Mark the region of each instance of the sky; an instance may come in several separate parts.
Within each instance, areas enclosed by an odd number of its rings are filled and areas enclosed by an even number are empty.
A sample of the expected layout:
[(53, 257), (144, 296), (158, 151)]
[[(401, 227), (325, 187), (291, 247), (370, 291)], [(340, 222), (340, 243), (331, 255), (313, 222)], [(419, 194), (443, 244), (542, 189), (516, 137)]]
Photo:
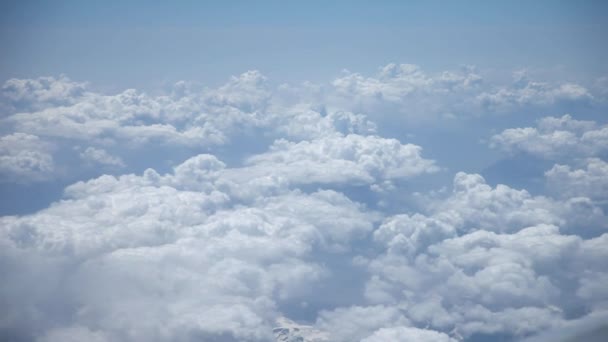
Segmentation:
[(608, 198), (608, 4), (602, 1), (443, 1), (228, 1), (224, 2), (76, 1), (5, 1), (0, 4), (0, 270), (5, 276), (0, 291), (0, 339), (8, 341), (363, 341), (604, 341), (608, 330)]
[(65, 73), (71, 77), (92, 82), (97, 86), (120, 90), (120, 86), (146, 88), (183, 80), (197, 80), (218, 86), (228, 76), (252, 69), (261, 70), (275, 81), (326, 81), (344, 69), (368, 73), (387, 63), (404, 62), (418, 64), (435, 71), (471, 64), (490, 69), (527, 68), (543, 69), (553, 75), (556, 69), (572, 77), (592, 77), (607, 70), (608, 50), (605, 43), (607, 5), (602, 1), (518, 1), (506, 3), (495, 1), (438, 2), (434, 1), (387, 1), (377, 4), (373, 1), (311, 1), (307, 2), (281, 1), (256, 3), (245, 1), (210, 2), (204, 1), (177, 2), (105, 1), (101, 3), (76, 1), (18, 2), (7, 1), (2, 4), (1, 24), (4, 50), (0, 76), (7, 78)]

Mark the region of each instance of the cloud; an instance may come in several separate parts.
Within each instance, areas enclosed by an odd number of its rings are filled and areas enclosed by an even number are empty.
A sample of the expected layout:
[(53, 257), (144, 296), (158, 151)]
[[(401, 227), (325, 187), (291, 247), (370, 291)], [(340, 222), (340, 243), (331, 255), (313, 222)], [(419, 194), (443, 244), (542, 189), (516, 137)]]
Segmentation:
[(88, 341), (97, 342), (103, 342), (111, 340), (103, 333), (98, 331), (92, 331), (86, 327), (76, 326), (56, 329), (49, 332), (42, 337), (38, 339), (38, 341), (45, 342), (58, 342), (62, 341), (69, 342)]
[(376, 133), (376, 125), (368, 119), (365, 115), (339, 110), (327, 112), (325, 108), (322, 107), (317, 110), (313, 109), (308, 105), (297, 105), (285, 111), (272, 117), (276, 122), (279, 135), (284, 135), (293, 139), (302, 140), (321, 138), (339, 133), (346, 135), (351, 134), (367, 135)]
[(232, 194), (230, 188), (223, 189), (225, 165), (212, 156), (202, 155), (190, 159), (175, 168), (174, 172), (162, 176), (150, 169), (142, 175), (106, 176), (68, 186), (65, 199), (49, 208), (32, 215), (20, 217), (3, 217), (1, 238), (3, 267), (8, 273), (18, 269), (20, 276), (10, 278), (1, 291), (11, 316), (3, 320), (1, 329), (23, 338), (39, 337), (44, 340), (85, 336), (102, 340), (132, 340), (203, 339), (265, 341), (271, 339), (273, 322), (279, 316), (278, 305), (295, 297), (309, 296), (313, 284), (331, 276), (331, 272), (316, 255), (342, 253), (352, 240), (371, 231), (375, 215), (368, 215), (364, 207), (333, 191), (319, 191), (309, 194), (286, 189), (276, 196), (260, 196), (247, 205)]
[(597, 105), (598, 97), (583, 85), (560, 81), (540, 82), (520, 72), (512, 83), (502, 82), (473, 67), (433, 72), (408, 64), (388, 64), (372, 76), (349, 72), (326, 84), (303, 83), (276, 87), (256, 70), (229, 78), (225, 84), (211, 88), (181, 81), (160, 94), (128, 89), (111, 95), (64, 77), (6, 81), (1, 93), (3, 135), (0, 139), (0, 172), (5, 183), (49, 182), (39, 188), (55, 186), (58, 179), (68, 184), (59, 200), (29, 214), (0, 217), (0, 270), (9, 275), (0, 289), (4, 315), (0, 323), (0, 336), (5, 339), (51, 341), (89, 340), (96, 341), (270, 341), (274, 338), (305, 341), (451, 341), (503, 336), (518, 339), (577, 326), (602, 316), (608, 307), (606, 255), (608, 225), (605, 214), (606, 126), (600, 122), (581, 120), (569, 115), (541, 118), (534, 127), (504, 129), (489, 140), (492, 147), (538, 157), (530, 162), (553, 161), (545, 168), (546, 188), (525, 190), (493, 182), (476, 173), (454, 172), (450, 191), (442, 182), (446, 169), (425, 154), (444, 156), (447, 150), (460, 160), (453, 169), (474, 169), (461, 145), (424, 147), (389, 137), (387, 131), (417, 128), (404, 125), (404, 119), (427, 121), (437, 135), (438, 118), (463, 119), (472, 138), (487, 136), (480, 126), (516, 122), (518, 117), (475, 121), (480, 115), (552, 110), (563, 105)]
[(92, 147), (87, 147), (84, 151), (79, 154), (82, 160), (88, 163), (114, 167), (124, 167), (125, 165), (123, 161), (119, 157), (115, 157), (111, 155), (105, 150)]
[(509, 83), (486, 76), (474, 67), (467, 66), (456, 70), (448, 70), (437, 72), (428, 72), (416, 65), (391, 63), (379, 69), (376, 75), (368, 76), (347, 71), (341, 76), (332, 81), (332, 86), (329, 97), (334, 99), (340, 106), (371, 113), (379, 119), (386, 119), (377, 112), (397, 112), (403, 117), (416, 121), (434, 120), (459, 117), (466, 118), (496, 114), (509, 113), (536, 108), (554, 108), (565, 104), (574, 105), (589, 105), (598, 101), (589, 89), (577, 83), (558, 81), (533, 81), (526, 72), (515, 72), (513, 82)]
[[(232, 78), (225, 84), (217, 88), (202, 88), (179, 81), (169, 93), (153, 96), (131, 88), (111, 95), (89, 90), (86, 84), (73, 82), (66, 78), (12, 79), (6, 82), (3, 89), (6, 105), (14, 107), (2, 121), (3, 126), (12, 131), (38, 137), (41, 143), (55, 146), (57, 155), (63, 160), (81, 159), (99, 164), (122, 166), (135, 154), (142, 156), (154, 153), (168, 153), (167, 158), (171, 157), (167, 150), (183, 148), (210, 151), (235, 144), (235, 150), (245, 150), (249, 146), (239, 146), (239, 138), (234, 142), (233, 137), (254, 136), (261, 144), (280, 137), (298, 141), (308, 139), (317, 139), (337, 134), (374, 134), (376, 126), (363, 115), (341, 110), (328, 110), (320, 104), (288, 103), (280, 99), (270, 87), (265, 76), (257, 71), (249, 71)], [(87, 147), (84, 151), (74, 151), (74, 145)], [(114, 156), (101, 155), (108, 150), (113, 150)]]
[[(502, 333), (525, 336), (559, 325), (568, 317), (587, 310), (602, 310), (607, 295), (596, 285), (601, 284), (608, 269), (596, 263), (584, 264), (599, 257), (599, 248), (607, 238), (603, 212), (597, 207), (599, 218), (582, 226), (597, 223), (596, 233), (586, 240), (579, 235), (587, 235), (578, 229), (580, 222), (572, 218), (588, 215), (576, 212), (587, 208), (576, 205), (576, 200), (559, 201), (543, 197), (535, 197), (526, 192), (499, 185), (493, 188), (487, 185), (481, 176), (459, 173), (454, 177), (453, 193), (443, 199), (435, 199), (428, 206), (428, 215), (417, 213), (412, 215), (400, 214), (386, 218), (373, 235), (376, 242), (385, 252), (375, 257), (355, 257), (356, 262), (368, 269), (371, 275), (367, 282), (364, 296), (371, 305), (397, 306), (405, 317), (416, 327), (426, 326), (442, 332), (454, 331), (466, 338), (476, 334), (495, 334)], [(559, 270), (554, 267), (558, 262), (561, 266)]]
[(580, 341), (599, 342), (604, 340), (608, 329), (605, 324), (608, 312), (602, 312), (592, 313), (582, 318), (565, 322), (559, 326), (547, 332), (522, 340), (525, 342), (543, 342), (548, 341), (569, 342)]
[(555, 83), (541, 82), (530, 80), (526, 72), (514, 72), (514, 81), (512, 85), (508, 86), (500, 86), (495, 89), (480, 93), (476, 98), (480, 105), (487, 109), (503, 111), (516, 107), (531, 106), (544, 106), (562, 103), (587, 103), (594, 100), (590, 90), (578, 84), (569, 82)]
[(0, 92), (0, 97), (11, 112), (38, 110), (49, 107), (71, 105), (79, 98), (84, 95), (87, 90), (87, 83), (75, 82), (63, 75), (57, 78), (51, 77), (42, 77), (35, 79), (8, 79), (2, 86)]
[(321, 342), (330, 341), (327, 333), (316, 329), (313, 326), (298, 324), (284, 317), (282, 317), (277, 320), (278, 327), (273, 330), (277, 342), (305, 341), (310, 342)]
[(360, 341), (363, 342), (371, 342), (394, 341), (412, 341), (429, 342), (433, 341), (442, 342), (455, 342), (456, 340), (451, 338), (447, 335), (436, 331), (407, 327), (398, 327), (394, 328), (384, 328), (379, 330), (372, 335)]
[(411, 144), (401, 144), (398, 140), (381, 138), (376, 136), (365, 136), (350, 134), (345, 136), (335, 135), (313, 140), (295, 143), (284, 140), (275, 141), (268, 152), (248, 158), (245, 164), (249, 166), (248, 177), (255, 177), (273, 175), (286, 178), (297, 184), (323, 183), (362, 184), (371, 184), (382, 180), (405, 179), (426, 173), (432, 173), (439, 170), (434, 161), (422, 158), (421, 153), (421, 147)]
[(608, 163), (598, 158), (590, 158), (585, 161), (584, 168), (578, 169), (574, 169), (567, 165), (556, 164), (549, 170), (545, 174), (548, 184), (548, 188), (559, 196), (566, 197), (570, 197), (583, 196), (598, 200), (604, 200), (608, 198)]
[(356, 306), (340, 308), (330, 311), (324, 311), (320, 313), (317, 319), (316, 326), (325, 331), (330, 335), (331, 341), (341, 342), (342, 341), (359, 341), (371, 335), (376, 331), (380, 329), (389, 327), (410, 326), (409, 320), (403, 316), (399, 309), (389, 306), (377, 305), (375, 306)]
[(52, 178), (56, 171), (55, 165), (52, 153), (53, 147), (50, 143), (45, 142), (35, 135), (20, 133), (15, 133), (0, 137), (0, 174), (5, 182), (26, 183), (44, 181)]
[(381, 68), (376, 75), (369, 77), (356, 73), (345, 71), (344, 75), (333, 80), (329, 97), (343, 108), (353, 108), (353, 110), (374, 113), (377, 118), (382, 118), (377, 112), (397, 112), (410, 119), (421, 120), (434, 120), (455, 115), (462, 115), (470, 105), (466, 103), (467, 99), (472, 99), (471, 94), (475, 93), (481, 87), (482, 77), (475, 72), (474, 68), (465, 68), (455, 71), (446, 71), (434, 74), (430, 74), (422, 70), (419, 66), (410, 64), (395, 64), (391, 63)]
[[(182, 127), (177, 127), (172, 124), (173, 116), (186, 115), (187, 108), (183, 108), (180, 113), (179, 108), (170, 108), (180, 103), (172, 103), (170, 99), (165, 97), (153, 98), (133, 90), (128, 90), (116, 95), (104, 95), (96, 93), (89, 93), (83, 98), (69, 106), (60, 106), (43, 109), (39, 111), (18, 113), (13, 115), (6, 119), (7, 123), (13, 125), (16, 130), (44, 136), (66, 139), (83, 140), (89, 140), (99, 144), (111, 144), (121, 140), (136, 144), (142, 144), (156, 139), (161, 142), (182, 144), (195, 143), (193, 139), (198, 139), (197, 143), (220, 143), (225, 138), (208, 125)], [(172, 109), (172, 117), (164, 118), (162, 113), (167, 109)]]
[[(64, 76), (33, 79), (10, 79), (3, 85), (1, 103), (6, 108), (2, 124), (7, 130), (35, 136), (56, 148), (55, 157), (66, 161), (79, 159), (82, 152), (72, 150), (74, 145), (101, 150), (112, 150), (115, 166), (120, 159), (128, 168), (138, 164), (130, 161), (132, 155), (145, 156), (161, 151), (164, 159), (171, 159), (170, 149), (190, 149), (198, 152), (239, 151), (244, 155), (252, 151), (259, 152), (262, 145), (281, 138), (295, 142), (327, 138), (337, 134), (380, 135), (379, 126), (384, 129), (404, 124), (404, 120), (433, 122), (439, 118), (473, 117), (488, 113), (491, 101), (491, 112), (499, 112), (515, 104), (527, 108), (534, 104), (549, 106), (562, 98), (578, 101), (593, 98), (583, 86), (566, 83), (555, 84), (529, 81), (526, 76), (519, 77), (512, 86), (483, 80), (481, 73), (472, 67), (430, 73), (412, 64), (387, 64), (371, 77), (349, 72), (327, 84), (315, 85), (309, 82), (274, 87), (260, 71), (252, 70), (231, 78), (224, 84), (215, 88), (207, 88), (181, 81), (165, 92), (154, 96), (132, 88), (115, 94), (106, 94), (90, 88), (87, 83), (75, 82)], [(520, 148), (534, 153), (551, 155), (551, 151), (580, 150), (588, 154), (602, 148), (605, 132), (599, 127), (586, 133), (573, 143), (573, 133), (567, 127), (550, 134), (539, 133), (532, 128), (508, 130), (493, 138), (493, 145), (510, 150)], [(77, 164), (65, 168), (67, 180), (77, 176)], [(243, 143), (247, 139), (257, 142), (253, 144)], [(555, 144), (556, 148), (547, 147), (549, 142)]]
[[(404, 309), (404, 315), (416, 325), (430, 325), (434, 330), (447, 331), (455, 329), (465, 337), (480, 333), (486, 334), (505, 333), (523, 336), (552, 327), (565, 318), (563, 314), (570, 315), (583, 307), (590, 308), (605, 300), (604, 293), (591, 291), (589, 297), (582, 296), (581, 290), (571, 290), (578, 282), (566, 279), (586, 279), (591, 274), (605, 274), (606, 267), (585, 267), (584, 271), (577, 266), (594, 253), (586, 250), (588, 245), (601, 244), (606, 235), (595, 239), (585, 241), (576, 236), (560, 235), (557, 226), (539, 225), (524, 229), (514, 234), (498, 234), (481, 230), (461, 236), (438, 241), (419, 253), (413, 258), (391, 239), (385, 255), (370, 261), (369, 266), (375, 276), (368, 283), (366, 293), (372, 303), (397, 304)], [(557, 261), (564, 267), (556, 271), (553, 266)], [(598, 284), (597, 279), (592, 278), (589, 283)]]
[[(231, 135), (244, 130), (262, 127), (285, 134), (303, 137), (324, 134), (321, 130), (335, 132), (333, 122), (337, 124), (342, 131), (355, 133), (374, 129), (373, 124), (366, 122), (363, 116), (341, 111), (322, 114), (310, 110), (309, 106), (297, 104), (293, 107), (274, 104), (271, 90), (265, 77), (257, 71), (248, 71), (236, 77), (232, 77), (226, 84), (215, 89), (206, 88), (200, 91), (183, 82), (178, 82), (170, 95), (151, 96), (131, 88), (112, 96), (90, 91), (50, 91), (56, 89), (72, 88), (65, 85), (67, 79), (44, 78), (47, 90), (42, 97), (33, 87), (20, 87), (19, 94), (11, 96), (25, 102), (35, 102), (40, 97), (54, 105), (39, 107), (31, 106), (6, 118), (5, 123), (14, 126), (15, 130), (49, 137), (93, 141), (100, 144), (111, 144), (123, 141), (138, 145), (154, 142), (179, 145), (210, 146), (227, 143)], [(9, 80), (5, 86), (6, 90), (14, 88), (13, 84), (40, 84), (41, 80)]]
[(457, 89), (461, 89), (471, 87), (480, 83), (482, 78), (470, 69), (466, 69), (459, 73), (446, 71), (437, 75), (429, 75), (422, 70), (419, 66), (410, 64), (396, 64), (392, 63), (382, 67), (377, 77), (365, 77), (359, 74), (347, 72), (344, 76), (336, 79), (332, 83), (338, 93), (346, 96), (361, 97), (369, 99), (375, 99), (384, 100), (392, 102), (400, 102), (406, 97), (418, 92), (443, 93)]
[[(487, 184), (484, 178), (477, 174), (468, 174), (460, 172), (454, 176), (452, 193), (448, 197), (438, 200), (432, 200), (428, 205), (430, 211), (435, 217), (451, 224), (460, 232), (474, 231), (479, 229), (500, 232), (515, 232), (524, 227), (540, 224), (552, 224), (562, 226), (563, 230), (579, 234), (587, 230), (602, 233), (607, 226), (602, 222), (605, 217), (603, 210), (586, 197), (578, 197), (559, 200), (544, 196), (534, 196), (525, 190), (518, 190), (502, 184), (498, 184), (493, 188)], [(441, 230), (446, 231), (445, 226)]]
[(220, 87), (216, 90), (211, 90), (206, 96), (208, 102), (219, 107), (232, 107), (237, 108), (245, 112), (254, 112), (258, 110), (263, 110), (269, 103), (271, 96), (271, 92), (268, 86), (266, 77), (256, 70), (252, 70), (244, 73), (237, 77), (233, 76), (228, 83)]
[(527, 153), (531, 155), (547, 159), (558, 159), (572, 156), (577, 157), (584, 157), (595, 156), (607, 152), (608, 140), (608, 126), (596, 124), (592, 121), (575, 120), (569, 115), (565, 115), (559, 118), (555, 117), (546, 117), (539, 120), (536, 127), (514, 128), (506, 129), (502, 133), (492, 136), (490, 147), (499, 148), (511, 153)]

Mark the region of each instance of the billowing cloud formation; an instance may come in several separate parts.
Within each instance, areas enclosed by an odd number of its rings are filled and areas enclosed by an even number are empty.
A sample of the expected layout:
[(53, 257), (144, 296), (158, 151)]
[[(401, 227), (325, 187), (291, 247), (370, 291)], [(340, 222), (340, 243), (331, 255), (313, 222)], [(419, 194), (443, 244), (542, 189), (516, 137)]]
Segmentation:
[(578, 196), (586, 196), (595, 199), (603, 200), (608, 199), (608, 163), (598, 158), (591, 158), (586, 161), (584, 168), (580, 169), (573, 169), (567, 165), (556, 165), (545, 173), (551, 190), (557, 193), (561, 196), (571, 197)]
[(37, 110), (49, 107), (69, 105), (75, 103), (84, 94), (88, 86), (84, 83), (74, 82), (65, 76), (60, 76), (59, 78), (49, 77), (43, 77), (36, 79), (11, 79), (6, 81), (1, 89), (1, 96), (3, 100), (3, 105), (12, 112)]
[(509, 87), (499, 87), (491, 91), (482, 93), (477, 96), (477, 100), (486, 108), (504, 110), (514, 107), (548, 105), (566, 102), (587, 102), (593, 100), (593, 97), (588, 89), (578, 84), (567, 82), (556, 84), (534, 81), (530, 80), (525, 71), (514, 72), (514, 83)]
[(10, 181), (20, 183), (45, 180), (52, 178), (55, 171), (55, 167), (52, 154), (52, 145), (43, 141), (38, 136), (22, 133), (14, 133), (0, 138), (0, 175), (2, 175), (3, 181)]
[(253, 166), (248, 170), (253, 174), (276, 174), (293, 179), (298, 183), (343, 183), (350, 184), (365, 183), (372, 184), (379, 180), (403, 179), (426, 173), (438, 171), (438, 168), (433, 161), (424, 159), (420, 156), (421, 150), (420, 146), (409, 144), (403, 145), (396, 139), (385, 139), (373, 136), (348, 135), (344, 136), (337, 135), (320, 139), (294, 143), (283, 140), (275, 141), (271, 147), (269, 152), (249, 158), (246, 163)]
[(537, 127), (514, 128), (506, 129), (501, 133), (493, 136), (491, 140), (491, 146), (501, 148), (510, 152), (523, 152), (546, 159), (557, 159), (572, 156), (593, 156), (608, 152), (608, 125), (599, 125), (592, 121), (575, 120), (568, 114), (561, 117), (546, 117), (539, 120)]
[(445, 334), (434, 331), (414, 328), (400, 327), (395, 328), (383, 328), (379, 330), (372, 335), (360, 341), (363, 342), (371, 342), (394, 341), (418, 341), (425, 342), (425, 341), (432, 342), (453, 342), (457, 341)]
[(434, 73), (426, 72), (417, 65), (405, 64), (387, 64), (373, 78), (346, 71), (345, 74), (332, 82), (336, 97), (346, 101), (340, 103), (347, 106), (354, 104), (356, 108), (373, 111), (386, 108), (404, 115), (421, 119), (435, 118), (448, 118), (510, 112), (524, 108), (537, 108), (548, 107), (566, 103), (589, 103), (595, 100), (589, 89), (581, 85), (569, 82), (542, 82), (530, 80), (526, 72), (515, 72), (513, 83), (497, 84), (483, 78), (474, 67), (464, 67), (459, 70)]
[[(411, 64), (389, 64), (371, 77), (349, 71), (325, 85), (307, 83), (275, 86), (258, 71), (248, 71), (213, 89), (182, 81), (157, 96), (133, 89), (107, 95), (66, 77), (5, 81), (1, 97), (0, 173), (4, 185), (27, 190), (59, 180), (69, 183), (58, 200), (28, 214), (0, 216), (0, 269), (6, 276), (0, 289), (0, 339), (50, 341), (303, 341), (307, 342), (444, 341), (545, 338), (570, 327), (602, 332), (602, 319), (608, 313), (608, 266), (608, 225), (606, 201), (606, 125), (600, 120), (579, 120), (575, 114), (538, 119), (536, 127), (499, 126), (489, 145), (512, 154), (533, 155), (543, 162), (544, 189), (520, 189), (508, 184), (495, 184), (467, 166), (474, 156), (454, 139), (424, 148), (395, 134), (407, 120), (424, 122), (410, 127), (436, 128), (439, 118), (462, 119), (473, 139), (482, 140), (490, 131), (478, 131), (475, 120), (507, 116), (515, 111), (553, 110), (562, 104), (594, 106), (599, 100), (588, 87), (570, 82), (538, 82), (519, 72), (512, 84), (497, 83), (472, 66), (453, 71), (429, 72)], [(451, 153), (465, 172), (445, 167), (437, 156)], [(445, 177), (453, 178), (451, 186), (443, 183)]]
[(357, 96), (372, 99), (385, 100), (393, 102), (400, 102), (406, 97), (418, 92), (443, 93), (448, 93), (452, 90), (457, 89), (466, 89), (476, 85), (482, 81), (481, 76), (475, 74), (473, 70), (467, 69), (457, 73), (447, 71), (437, 75), (429, 75), (416, 65), (406, 64), (389, 64), (382, 68), (376, 78), (372, 77), (365, 77), (359, 74), (347, 72), (344, 76), (333, 81), (332, 85), (337, 89), (338, 93), (350, 96)]
[(340, 253), (353, 240), (372, 230), (375, 214), (365, 214), (365, 208), (334, 191), (320, 191), (309, 194), (284, 189), (276, 196), (249, 198), (246, 207), (222, 181), (223, 164), (212, 156), (201, 155), (187, 161), (176, 168), (174, 173), (162, 176), (150, 169), (141, 176), (128, 175), (117, 178), (106, 176), (84, 183), (78, 183), (66, 188), (66, 199), (50, 208), (31, 216), (2, 218), (2, 258), (8, 271), (22, 274), (5, 284), (3, 294), (11, 316), (4, 320), (2, 328), (17, 336), (27, 335), (50, 340), (69, 334), (91, 335), (102, 340), (186, 339), (269, 340), (279, 303), (309, 293), (314, 282), (332, 275), (316, 256), (317, 252)]
[[(272, 93), (265, 77), (255, 70), (230, 79), (228, 83), (216, 89), (199, 89), (182, 82), (176, 84), (170, 95), (151, 96), (133, 89), (114, 95), (107, 95), (91, 91), (84, 84), (76, 83), (65, 77), (30, 80), (13, 79), (6, 82), (2, 89), (3, 96), (11, 107), (2, 122), (3, 126), (9, 127), (12, 131), (38, 137), (42, 144), (53, 143), (60, 154), (68, 157), (75, 154), (87, 162), (116, 166), (123, 166), (125, 159), (135, 153), (142, 154), (157, 153), (158, 147), (204, 149), (230, 144), (234, 136), (249, 134), (257, 130), (263, 130), (262, 139), (287, 138), (297, 140), (322, 137), (335, 134), (373, 134), (376, 126), (363, 115), (340, 110), (330, 111), (303, 104), (285, 104), (279, 99), (273, 102)], [(125, 156), (107, 154), (108, 148)], [(42, 156), (37, 163), (44, 164), (48, 158)], [(23, 173), (24, 182), (28, 180), (28, 175)], [(31, 182), (41, 177), (29, 177)], [(74, 151), (73, 145), (80, 146)]]
[(120, 158), (112, 156), (105, 150), (92, 147), (87, 147), (84, 151), (80, 153), (80, 157), (86, 162), (105, 166), (124, 167), (124, 162)]
[[(12, 79), (5, 82), (1, 92), (3, 114), (2, 125), (11, 131), (36, 136), (46, 143), (52, 143), (61, 159), (82, 158), (89, 163), (93, 157), (104, 165), (127, 166), (132, 155), (158, 154), (158, 147), (165, 149), (186, 148), (208, 153), (223, 146), (237, 146), (242, 136), (269, 141), (282, 138), (294, 141), (323, 138), (337, 134), (377, 135), (376, 119), (386, 126), (401, 125), (407, 120), (429, 120), (486, 115), (494, 111), (508, 111), (514, 106), (542, 105), (548, 108), (562, 99), (570, 101), (592, 101), (593, 96), (582, 86), (565, 82), (555, 83), (529, 81), (526, 76), (519, 75), (513, 84), (498, 84), (483, 82), (479, 72), (472, 67), (433, 73), (424, 71), (420, 66), (405, 64), (388, 64), (374, 78), (348, 72), (326, 85), (315, 85), (308, 83), (275, 87), (258, 71), (249, 71), (231, 78), (227, 83), (216, 88), (203, 88), (191, 83), (177, 82), (168, 93), (153, 96), (131, 88), (114, 95), (94, 91), (88, 84), (73, 81), (65, 76), (33, 79)], [(495, 144), (502, 146), (524, 145), (520, 140), (544, 142), (571, 138), (561, 133), (548, 136), (525, 129), (505, 132), (503, 138), (496, 137)], [(597, 141), (603, 133), (601, 129), (594, 133), (589, 133), (581, 146)], [(110, 154), (100, 159), (102, 149)], [(70, 179), (70, 169), (62, 175)], [(164, 152), (167, 160), (171, 153)], [(388, 116), (384, 113), (400, 113)]]
[[(376, 305), (395, 306), (415, 326), (430, 326), (438, 330), (468, 337), (475, 334), (511, 333), (521, 336), (556, 325), (566, 318), (590, 310), (603, 308), (607, 300), (606, 293), (593, 285), (601, 284), (608, 268), (597, 262), (587, 263), (605, 254), (606, 228), (593, 238), (584, 240), (574, 231), (565, 234), (569, 226), (568, 219), (581, 214), (566, 213), (564, 208), (554, 208), (549, 202), (536, 207), (535, 201), (549, 201), (533, 197), (503, 186), (492, 189), (486, 186), (480, 176), (459, 174), (455, 177), (453, 194), (439, 203), (431, 216), (419, 215), (399, 215), (388, 218), (374, 233), (374, 239), (386, 251), (377, 257), (356, 259), (372, 273), (366, 285), (365, 295), (370, 303)], [(388, 318), (386, 324), (394, 324)]]

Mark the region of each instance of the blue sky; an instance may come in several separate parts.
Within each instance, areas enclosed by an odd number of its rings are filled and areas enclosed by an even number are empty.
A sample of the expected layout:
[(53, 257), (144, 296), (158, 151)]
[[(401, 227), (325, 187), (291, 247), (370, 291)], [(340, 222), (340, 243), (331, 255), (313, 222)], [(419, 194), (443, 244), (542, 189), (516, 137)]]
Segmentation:
[(99, 86), (147, 86), (193, 78), (216, 84), (223, 81), (226, 74), (234, 74), (250, 69), (258, 69), (279, 81), (308, 79), (323, 82), (344, 68), (364, 72), (372, 72), (380, 65), (398, 61), (407, 61), (436, 70), (470, 63), (485, 68), (536, 68), (548, 74), (563, 73), (570, 77), (588, 77), (607, 70), (608, 53), (604, 39), (607, 27), (606, 4), (601, 1), (568, 2), (564, 1), (502, 2), (471, 1), (459, 2), (388, 1), (378, 4), (372, 1), (296, 2), (263, 2), (259, 4), (245, 1), (156, 3), (111, 1), (102, 3), (92, 2), (4, 2), (2, 11), (3, 45), (10, 47), (2, 62), (2, 77), (65, 73), (73, 77), (93, 81)]
[(262, 342), (285, 341), (326, 342), (443, 341), (448, 342), (605, 340), (608, 317), (608, 139), (608, 4), (603, 1), (336, 1), (192, 2), (106, 1), (8, 1), (0, 4), (0, 235), (0, 274), (6, 275), (0, 290), (0, 341), (183, 341)]

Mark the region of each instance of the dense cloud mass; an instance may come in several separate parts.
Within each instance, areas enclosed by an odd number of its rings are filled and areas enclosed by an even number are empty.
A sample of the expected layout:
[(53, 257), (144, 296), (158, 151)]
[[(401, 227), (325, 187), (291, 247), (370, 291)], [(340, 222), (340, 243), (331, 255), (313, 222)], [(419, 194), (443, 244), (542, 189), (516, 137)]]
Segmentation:
[[(493, 82), (474, 67), (434, 73), (411, 64), (388, 64), (371, 77), (348, 71), (326, 84), (274, 84), (258, 71), (248, 71), (213, 89), (182, 81), (159, 95), (132, 89), (109, 95), (64, 76), (6, 80), (1, 90), (0, 183), (20, 190), (50, 184), (69, 184), (43, 208), (0, 217), (0, 269), (5, 276), (0, 291), (0, 339), (10, 341), (325, 341), (329, 342), (542, 340), (605, 334), (608, 311), (608, 176), (608, 127), (601, 116), (578, 118), (576, 113), (555, 115), (558, 107), (603, 109), (602, 94), (570, 81), (534, 81), (525, 72), (515, 72), (512, 82)], [(521, 157), (544, 168), (538, 175), (543, 185), (534, 190), (493, 181), (465, 166), (472, 156), (455, 141), (442, 148), (462, 160), (462, 170), (444, 166), (439, 150), (391, 133), (406, 123), (426, 129), (440, 125), (447, 119), (465, 122), (481, 149), (501, 158)], [(517, 111), (537, 111), (535, 127), (503, 119)], [(472, 123), (496, 117), (503, 123), (483, 132)]]

